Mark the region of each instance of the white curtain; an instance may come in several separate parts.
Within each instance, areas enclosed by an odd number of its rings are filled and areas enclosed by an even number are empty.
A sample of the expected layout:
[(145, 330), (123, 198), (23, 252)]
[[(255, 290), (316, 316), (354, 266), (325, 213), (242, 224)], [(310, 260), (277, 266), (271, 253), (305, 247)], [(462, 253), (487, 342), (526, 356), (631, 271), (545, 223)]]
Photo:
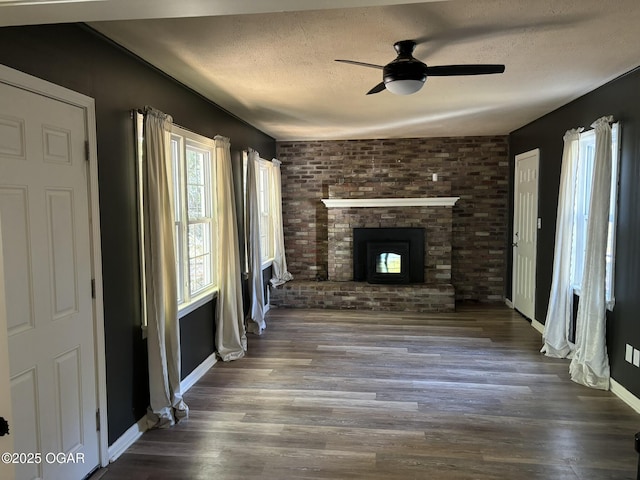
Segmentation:
[(544, 344), (541, 351), (550, 357), (565, 358), (571, 356), (574, 346), (569, 337), (573, 314), (573, 291), (571, 279), (572, 260), (573, 230), (575, 219), (575, 191), (578, 161), (580, 128), (567, 131), (564, 136), (564, 147), (563, 151), (557, 213), (552, 281), (550, 296), (543, 334)]
[(169, 134), (172, 123), (171, 117), (148, 107), (145, 109), (144, 130), (143, 189), (144, 242), (147, 316), (147, 332), (150, 402), (146, 419), (149, 428), (167, 427), (188, 416), (188, 408), (183, 401), (180, 386), (180, 338), (177, 314), (177, 291), (175, 266), (174, 233), (171, 163), (169, 153)]
[(572, 381), (591, 387), (605, 390), (609, 389), (610, 370), (606, 348), (606, 305), (605, 290), (606, 268), (606, 250), (607, 246), (612, 164), (611, 137), (611, 116), (606, 116), (595, 121), (592, 125), (595, 131), (595, 148), (594, 167), (587, 227), (586, 246), (582, 284), (576, 323), (576, 349), (570, 367)]
[(218, 267), (219, 291), (217, 303), (215, 342), (218, 354), (223, 361), (235, 360), (243, 357), (247, 348), (247, 344), (244, 320), (242, 300), (241, 277), (242, 273), (240, 264), (239, 241), (237, 229), (230, 149), (230, 142), (228, 138), (220, 136), (215, 136), (215, 160), (217, 176), (217, 195), (219, 236), (218, 241)]
[(273, 221), (274, 241), (274, 258), (272, 267), (273, 271), (273, 276), (270, 282), (274, 287), (286, 283), (294, 278), (287, 269), (287, 265), (285, 253), (283, 225), (282, 206), (281, 163), (278, 159), (272, 159), (273, 168), (272, 183), (270, 191), (272, 196), (272, 202), (273, 212), (272, 217)]
[(260, 234), (260, 210), (258, 200), (259, 163), (261, 159), (256, 151), (249, 149), (247, 157), (246, 184), (246, 233), (249, 275), (249, 289), (250, 301), (249, 322), (247, 328), (249, 332), (260, 335), (266, 327), (264, 316), (265, 305)]

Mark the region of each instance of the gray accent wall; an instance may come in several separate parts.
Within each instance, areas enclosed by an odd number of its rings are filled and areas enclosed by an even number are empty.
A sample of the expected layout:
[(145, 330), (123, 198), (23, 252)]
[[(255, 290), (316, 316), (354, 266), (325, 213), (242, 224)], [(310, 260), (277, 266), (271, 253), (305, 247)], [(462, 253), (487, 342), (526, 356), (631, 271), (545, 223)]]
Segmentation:
[[(535, 319), (541, 323), (545, 322), (551, 284), (557, 203), (563, 145), (562, 138), (566, 130), (581, 126), (589, 128), (591, 123), (603, 115), (613, 115), (615, 120), (621, 122), (621, 148), (618, 202), (618, 218), (616, 238), (615, 294), (616, 304), (612, 312), (607, 313), (607, 345), (612, 377), (637, 397), (640, 397), (640, 370), (624, 360), (626, 343), (640, 349), (640, 296), (637, 291), (640, 281), (640, 158), (640, 69), (636, 69), (553, 112), (515, 131), (510, 134), (510, 156), (512, 185), (515, 155), (537, 148), (540, 148), (539, 215), (542, 220), (542, 227), (538, 232), (536, 299)], [(511, 298), (511, 284), (507, 281), (507, 298)], [(511, 252), (509, 252), (509, 279), (511, 274)]]

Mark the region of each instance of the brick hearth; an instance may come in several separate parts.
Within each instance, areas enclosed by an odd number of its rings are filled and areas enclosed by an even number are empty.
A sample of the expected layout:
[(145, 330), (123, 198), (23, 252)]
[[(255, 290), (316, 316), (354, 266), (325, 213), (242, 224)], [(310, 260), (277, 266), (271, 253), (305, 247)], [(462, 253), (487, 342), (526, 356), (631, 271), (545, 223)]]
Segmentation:
[(433, 285), (422, 284), (402, 285), (391, 285), (369, 284), (365, 282), (307, 281), (299, 281), (295, 280), (275, 289), (271, 290), (270, 304), (274, 307), (291, 308), (318, 308), (372, 310), (387, 311), (400, 310), (414, 312), (450, 312), (455, 310), (455, 301), (454, 290), (451, 284)]

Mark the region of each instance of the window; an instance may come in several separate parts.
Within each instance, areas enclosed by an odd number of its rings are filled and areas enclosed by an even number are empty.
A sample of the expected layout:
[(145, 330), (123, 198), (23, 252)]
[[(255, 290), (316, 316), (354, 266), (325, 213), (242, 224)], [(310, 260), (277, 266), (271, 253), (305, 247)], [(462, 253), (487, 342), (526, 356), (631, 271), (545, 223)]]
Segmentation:
[(217, 234), (214, 199), (215, 195), (215, 171), (213, 167), (214, 149), (213, 141), (182, 129), (174, 125), (171, 137), (171, 152), (174, 194), (176, 264), (178, 308), (182, 310), (203, 297), (211, 294), (216, 287), (216, 258), (214, 254)]
[[(572, 261), (572, 282), (575, 291), (579, 294), (584, 268), (584, 262), (587, 221), (589, 217), (589, 208), (591, 193), (591, 182), (593, 175), (595, 148), (595, 132), (591, 130), (580, 134), (580, 140), (579, 155), (576, 182), (575, 223), (573, 233), (573, 247), (574, 257)], [(619, 143), (620, 127), (618, 122), (612, 125), (612, 174), (607, 246), (606, 255), (606, 301), (609, 309), (613, 309), (614, 297), (615, 238), (617, 211), (617, 197), (619, 162)]]
[[(273, 197), (273, 166), (272, 162), (260, 158), (256, 172), (256, 187), (258, 199), (258, 203), (260, 227), (260, 244), (263, 266), (272, 261), (275, 255), (275, 238), (273, 213), (274, 209), (273, 202), (275, 201)], [(246, 184), (247, 178), (247, 166), (248, 156), (245, 150), (243, 157), (243, 168), (245, 182), (244, 186), (245, 196), (246, 197), (247, 188)], [(248, 260), (248, 254), (244, 257)]]
[(272, 214), (273, 210), (272, 205), (272, 186), (273, 167), (272, 163), (262, 159), (259, 160), (258, 182), (258, 200), (260, 215), (260, 222), (261, 250), (263, 263), (273, 260), (274, 254), (274, 242), (273, 221)]
[[(171, 169), (173, 179), (174, 229), (177, 287), (177, 300), (180, 318), (211, 299), (217, 287), (216, 270), (216, 245), (217, 233), (215, 193), (214, 141), (173, 125), (170, 137), (170, 147)], [(143, 115), (137, 113), (136, 122), (138, 169), (138, 189), (141, 272), (144, 272), (144, 230), (142, 185), (143, 131)], [(146, 326), (146, 303), (143, 296), (142, 317)], [(144, 292), (146, 287), (144, 274), (142, 273), (141, 286)]]

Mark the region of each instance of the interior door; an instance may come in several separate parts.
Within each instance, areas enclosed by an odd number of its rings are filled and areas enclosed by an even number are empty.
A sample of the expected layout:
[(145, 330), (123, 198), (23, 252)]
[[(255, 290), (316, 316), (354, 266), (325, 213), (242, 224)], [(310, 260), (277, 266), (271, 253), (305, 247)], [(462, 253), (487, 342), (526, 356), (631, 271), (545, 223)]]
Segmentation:
[[(12, 409), (10, 392), (8, 343), (6, 325), (6, 302), (5, 298), (3, 258), (2, 251), (0, 247), (0, 393), (0, 421), (4, 421), (8, 423), (9, 427), (9, 435), (3, 435), (0, 431), (0, 453), (14, 452), (12, 431), (13, 425)], [(13, 480), (15, 477), (14, 467), (12, 463), (0, 460), (0, 477), (4, 480)], [(0, 217), (0, 245), (2, 245), (2, 232), (1, 230), (2, 222)]]
[(536, 256), (538, 219), (538, 184), (539, 150), (537, 149), (515, 156), (515, 162), (513, 240), (513, 287), (512, 292), (514, 308), (531, 320), (535, 319)]
[(0, 211), (6, 301), (11, 393), (13, 412), (12, 436), (16, 453), (35, 453), (41, 455), (40, 460), (16, 465), (16, 479), (81, 479), (99, 465), (99, 440), (96, 422), (97, 399), (93, 309), (91, 287), (91, 259), (88, 184), (88, 164), (86, 157), (87, 120), (85, 111), (79, 107), (0, 82)]

